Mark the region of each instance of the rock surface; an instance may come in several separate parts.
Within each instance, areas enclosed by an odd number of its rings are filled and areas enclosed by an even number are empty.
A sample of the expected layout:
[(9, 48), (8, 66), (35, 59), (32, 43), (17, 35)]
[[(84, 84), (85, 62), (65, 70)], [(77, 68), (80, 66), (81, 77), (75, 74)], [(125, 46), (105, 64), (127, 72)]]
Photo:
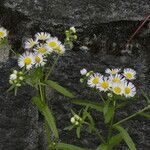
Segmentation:
[[(89, 89), (83, 88), (79, 82), (80, 77), (79, 70), (84, 67), (90, 70), (103, 70), (107, 67), (133, 67), (138, 73), (138, 79), (141, 87), (142, 87), (150, 94), (150, 80), (149, 82), (150, 68), (149, 51), (150, 45), (149, 41), (150, 35), (150, 25), (147, 23), (129, 46), (125, 46), (126, 41), (139, 25), (139, 21), (150, 14), (150, 0), (133, 0), (129, 2), (125, 2), (122, 0), (116, 0), (100, 1), (94, 0), (90, 1), (86, 0), (79, 1), (75, 0), (70, 1), (66, 0), (61, 1), (57, 0), (49, 1), (51, 0), (0, 0), (0, 24), (9, 30), (10, 32), (9, 40), (11, 40), (12, 48), (20, 52), (22, 51), (22, 44), (26, 37), (29, 37), (39, 31), (49, 31), (52, 35), (56, 35), (61, 39), (63, 39), (64, 30), (72, 25), (77, 27), (79, 39), (78, 40), (73, 51), (67, 51), (65, 55), (60, 59), (56, 70), (53, 74), (52, 79), (60, 83), (71, 90), (74, 91), (79, 98), (85, 98), (88, 93)], [(1, 78), (0, 83), (0, 99), (1, 103), (0, 108), (0, 150), (45, 150), (41, 119), (35, 107), (32, 105), (30, 100), (33, 94), (32, 90), (25, 87), (20, 90), (17, 97), (5, 91), (9, 88), (8, 79), (10, 73), (10, 69), (17, 66), (16, 62), (10, 58), (9, 62), (3, 59), (3, 62), (0, 66), (0, 74)], [(74, 106), (69, 102), (71, 101), (56, 93), (58, 92), (51, 91), (51, 95), (48, 102), (51, 104), (55, 115), (61, 136), (61, 141), (83, 146), (94, 150), (99, 143), (93, 135), (86, 134), (82, 134), (83, 141), (75, 139), (75, 134), (63, 132), (63, 128), (69, 124), (70, 113), (69, 108)], [(150, 122), (140, 117), (130, 122), (126, 126), (131, 127), (129, 131), (137, 145), (138, 150), (150, 150)], [(119, 113), (118, 116), (122, 118), (145, 105), (142, 97), (141, 100), (134, 105), (127, 107), (125, 111)], [(116, 149), (123, 150), (127, 149), (125, 145), (121, 145)], [(96, 96), (87, 95), (93, 100), (98, 101)], [(102, 117), (96, 112), (92, 112), (96, 115), (95, 120)], [(96, 126), (104, 127), (99, 121)], [(127, 50), (125, 54), (123, 50)], [(0, 56), (0, 60), (2, 60), (2, 56)]]

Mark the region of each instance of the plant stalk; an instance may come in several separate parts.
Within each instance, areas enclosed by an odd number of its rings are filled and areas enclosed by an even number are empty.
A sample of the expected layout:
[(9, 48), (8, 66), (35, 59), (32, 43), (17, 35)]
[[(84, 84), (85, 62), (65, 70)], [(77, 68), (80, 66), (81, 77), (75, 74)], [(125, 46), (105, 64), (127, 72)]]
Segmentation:
[(148, 105), (148, 106), (144, 108), (133, 114), (129, 116), (124, 119), (121, 120), (113, 125), (113, 127), (126, 121), (132, 118), (145, 111), (149, 109), (150, 109), (150, 105)]

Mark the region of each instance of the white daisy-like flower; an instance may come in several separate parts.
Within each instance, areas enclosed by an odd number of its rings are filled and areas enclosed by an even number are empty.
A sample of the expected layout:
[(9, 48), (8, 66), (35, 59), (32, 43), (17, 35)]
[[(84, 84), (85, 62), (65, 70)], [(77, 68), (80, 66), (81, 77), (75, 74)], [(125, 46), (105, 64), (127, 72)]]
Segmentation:
[(106, 91), (110, 90), (111, 86), (111, 80), (106, 77), (105, 77), (101, 79), (97, 86), (97, 88), (101, 91)]
[(124, 96), (127, 97), (134, 97), (136, 93), (136, 89), (134, 85), (135, 84), (133, 84), (130, 82), (124, 82), (123, 91)]
[(94, 74), (90, 76), (87, 82), (88, 85), (93, 88), (97, 86), (99, 83), (102, 77), (103, 76), (99, 73), (94, 73)]
[(116, 69), (118, 68), (114, 69), (109, 69), (109, 68), (105, 70), (106, 73), (112, 75), (118, 74), (121, 70), (122, 69)]
[(41, 33), (36, 33), (35, 36), (37, 40), (43, 40), (44, 41), (49, 39), (51, 35), (49, 33), (43, 32), (39, 32)]
[(27, 52), (21, 55), (20, 56), (18, 59), (18, 64), (20, 68), (25, 67), (26, 67), (27, 70), (31, 69), (34, 64), (35, 63), (33, 54), (31, 52)]
[(55, 53), (56, 52), (58, 54), (63, 54), (65, 51), (65, 46), (61, 44), (57, 46), (57, 47), (53, 49)]
[(120, 74), (115, 74), (114, 76), (112, 75), (109, 77), (112, 83), (120, 83), (126, 79)]
[(47, 45), (51, 48), (54, 49), (58, 47), (61, 43), (58, 39), (59, 38), (53, 37), (52, 37), (46, 41)]
[(122, 95), (123, 93), (123, 86), (124, 88), (123, 83), (115, 83), (113, 84), (112, 85), (112, 92), (116, 94), (117, 95)]
[(86, 75), (87, 74), (87, 70), (84, 68), (80, 70), (80, 74), (82, 75)]
[(45, 66), (43, 65), (45, 65), (47, 60), (46, 60), (42, 54), (34, 54), (35, 67)]
[(1, 27), (0, 28), (0, 39), (1, 39), (5, 38), (8, 34), (8, 32), (5, 28)]
[(53, 50), (51, 47), (47, 46), (47, 44), (39, 44), (34, 50), (35, 52), (43, 55), (50, 54)]
[(17, 75), (15, 74), (11, 74), (10, 76), (10, 80), (16, 80), (17, 79)]
[(123, 74), (125, 78), (129, 80), (133, 80), (136, 79), (136, 71), (130, 68), (126, 68), (126, 70), (125, 68)]
[(34, 47), (34, 46), (38, 44), (38, 40), (36, 39), (34, 40), (32, 38), (28, 39), (25, 43), (25, 47), (24, 45), (25, 49), (30, 49)]

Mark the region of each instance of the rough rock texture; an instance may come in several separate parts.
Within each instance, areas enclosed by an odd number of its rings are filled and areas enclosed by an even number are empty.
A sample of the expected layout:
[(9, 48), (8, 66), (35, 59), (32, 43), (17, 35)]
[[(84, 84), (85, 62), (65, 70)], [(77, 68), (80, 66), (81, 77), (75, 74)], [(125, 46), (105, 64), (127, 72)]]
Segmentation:
[[(133, 32), (139, 25), (139, 20), (150, 14), (150, 0), (133, 0), (129, 2), (125, 2), (122, 0), (112, 0), (104, 1), (90, 0), (92, 1), (84, 0), (80, 1), (76, 0), (68, 1), (70, 0), (32, 0), (0, 0), (0, 24), (10, 31), (9, 37), (13, 49), (22, 52), (22, 44), (26, 37), (29, 37), (39, 31), (48, 31), (53, 35), (57, 35), (61, 40), (65, 29), (73, 25), (77, 27), (79, 39), (74, 48), (73, 51), (68, 51), (59, 61), (58, 67), (54, 73), (52, 79), (60, 83), (71, 90), (75, 92), (78, 97), (82, 98), (86, 98), (88, 93), (88, 98), (97, 101), (99, 101), (96, 95), (89, 95), (89, 89), (83, 88), (79, 82), (80, 77), (79, 70), (84, 67), (90, 70), (97, 70), (102, 71), (107, 67), (133, 67), (138, 73), (138, 78), (139, 82), (135, 84), (142, 86), (150, 94), (149, 80), (150, 70), (149, 50), (150, 46), (149, 40), (150, 36), (150, 25), (147, 23), (142, 29), (136, 38), (126, 48), (125, 42)], [(44, 146), (44, 140), (41, 119), (35, 107), (32, 105), (30, 100), (34, 92), (27, 87), (21, 88), (16, 98), (12, 94), (6, 92), (9, 86), (7, 81), (10, 73), (10, 68), (17, 66), (16, 61), (11, 59), (11, 56), (9, 62), (1, 63), (0, 68), (0, 99), (1, 103), (0, 108), (0, 150), (47, 150)], [(61, 136), (61, 141), (83, 146), (94, 150), (99, 143), (93, 135), (86, 134), (82, 134), (83, 140), (77, 140), (73, 134), (64, 132), (62, 129), (69, 124), (70, 113), (69, 108), (74, 106), (67, 99), (52, 90), (48, 101), (52, 106), (57, 122)], [(138, 150), (150, 150), (150, 122), (140, 117), (130, 122), (125, 126), (131, 127), (129, 131), (137, 145)], [(136, 110), (143, 107), (144, 103), (142, 96), (141, 100), (134, 105), (127, 107), (125, 111), (119, 113), (118, 116), (122, 118)], [(102, 116), (96, 113), (98, 112), (93, 112), (96, 122)], [(125, 150), (128, 148), (124, 145), (120, 145), (116, 150)], [(98, 127), (104, 128), (100, 121), (96, 123)], [(0, 60), (2, 60), (3, 56), (0, 56)], [(127, 50), (125, 54), (123, 50)]]

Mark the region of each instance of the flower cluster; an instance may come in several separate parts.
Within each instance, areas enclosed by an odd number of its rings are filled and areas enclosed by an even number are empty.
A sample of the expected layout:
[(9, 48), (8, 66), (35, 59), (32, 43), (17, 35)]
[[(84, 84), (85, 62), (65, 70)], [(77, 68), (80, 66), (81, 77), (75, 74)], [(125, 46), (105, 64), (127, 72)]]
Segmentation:
[[(87, 79), (87, 83), (89, 87), (94, 88), (95, 88), (101, 92), (105, 92), (114, 93), (114, 94), (124, 96), (128, 98), (129, 97), (134, 97), (136, 93), (136, 89), (133, 83), (130, 82), (135, 79), (136, 79), (136, 72), (132, 69), (130, 68), (125, 68), (121, 74), (121, 69), (106, 69), (105, 71), (106, 75), (105, 76), (99, 73), (95, 73), (91, 71), (89, 72), (85, 69), (80, 70), (81, 75), (85, 76)], [(84, 80), (82, 77), (82, 82), (84, 82)], [(80, 80), (81, 82), (81, 79)]]
[(81, 117), (76, 114), (70, 119), (70, 120), (72, 124), (77, 126), (83, 122), (81, 121), (83, 121)]
[(24, 79), (24, 73), (21, 71), (18, 72), (17, 70), (13, 70), (13, 72), (10, 76), (9, 79), (9, 83), (15, 87), (20, 87)]
[(44, 66), (46, 63), (48, 55), (54, 52), (60, 55), (61, 53), (62, 55), (65, 51), (65, 47), (56, 37), (52, 37), (50, 34), (45, 32), (41, 32), (36, 34), (35, 35), (34, 39), (31, 38), (26, 41), (24, 45), (25, 49), (27, 50), (26, 52), (19, 56), (18, 60), (18, 64), (20, 68), (26, 67), (25, 68), (28, 70), (34, 67), (37, 67)]

